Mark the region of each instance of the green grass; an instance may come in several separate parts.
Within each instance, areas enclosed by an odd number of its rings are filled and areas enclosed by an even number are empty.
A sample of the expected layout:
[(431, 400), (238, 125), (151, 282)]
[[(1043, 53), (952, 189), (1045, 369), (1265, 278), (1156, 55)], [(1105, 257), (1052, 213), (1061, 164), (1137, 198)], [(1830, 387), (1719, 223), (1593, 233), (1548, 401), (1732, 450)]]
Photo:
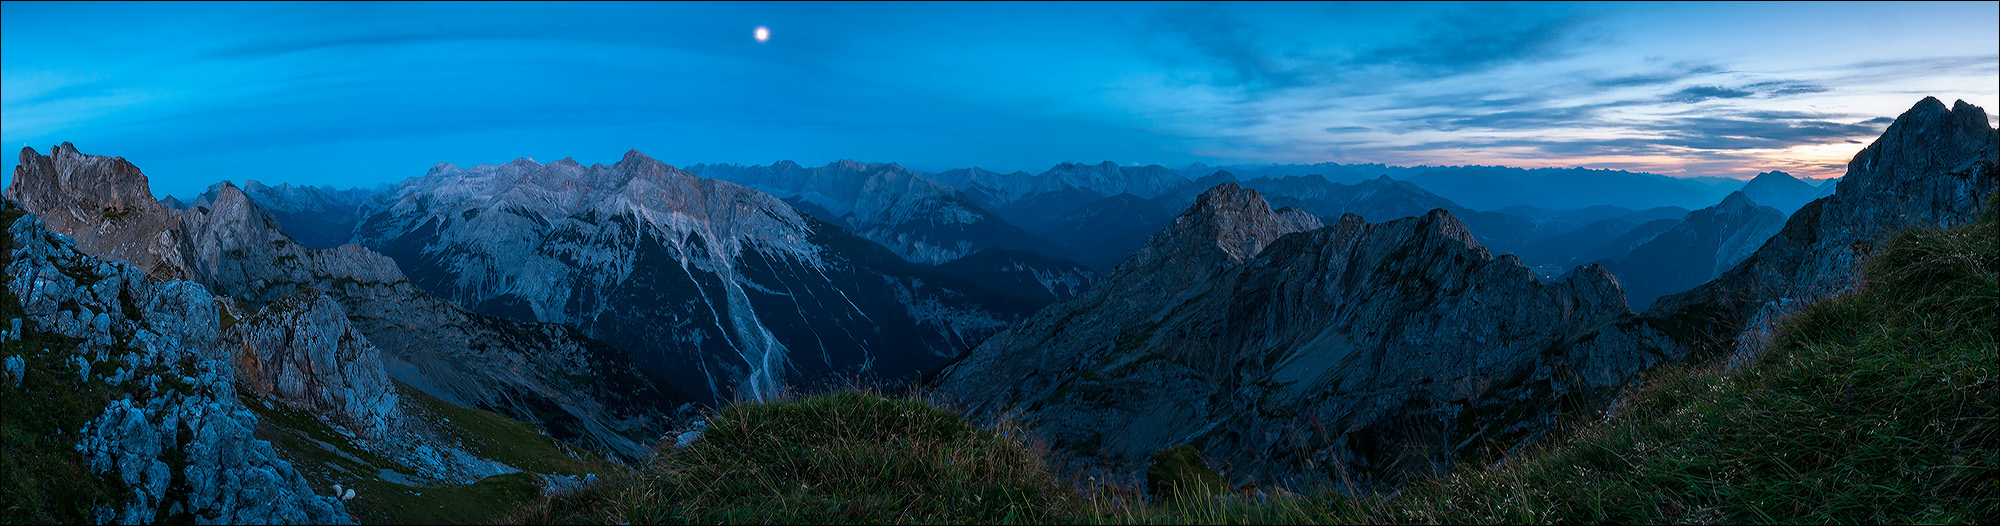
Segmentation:
[[(120, 482), (93, 474), (82, 456), (73, 446), (81, 440), (80, 428), (100, 413), (120, 391), (100, 381), (79, 379), (77, 371), (67, 360), (78, 353), (80, 341), (36, 330), (32, 321), (24, 320), (21, 339), (0, 344), (0, 357), (17, 356), (24, 360), (24, 379), (17, 388), (11, 381), (0, 383), (0, 524), (60, 524), (89, 522), (93, 505), (102, 502), (118, 504), (127, 493)], [(15, 205), (0, 211), (0, 268), (11, 264), (12, 238), (4, 233), (24, 213)], [(0, 282), (0, 323), (25, 316), (17, 297)]]
[(493, 412), (451, 404), (398, 381), (397, 386), (406, 415), (421, 420), (439, 423), (437, 431), (475, 455), (536, 473), (578, 476), (593, 474), (601, 476), (624, 471), (623, 467), (608, 461), (594, 452), (572, 446), (551, 437), (535, 425), (511, 419)]
[[(82, 454), (73, 448), (82, 438), (81, 428), (100, 413), (121, 391), (98, 380), (82, 381), (68, 358), (76, 355), (80, 341), (31, 329), (33, 322), (25, 322), (23, 338), (0, 345), (0, 355), (23, 357), (26, 367), (23, 381), (17, 388), (9, 381), (0, 384), (0, 524), (64, 524), (89, 522), (91, 509), (97, 503), (122, 504), (127, 492), (121, 482), (92, 473)], [(18, 300), (9, 292), (0, 292), (0, 323), (23, 316)]]
[(334, 483), (355, 489), (360, 498), (347, 503), (350, 512), (363, 523), (402, 524), (474, 524), (490, 522), (539, 498), (538, 474), (615, 476), (626, 470), (594, 454), (562, 444), (530, 424), (514, 421), (490, 412), (452, 405), (399, 382), (395, 383), (405, 415), (415, 422), (435, 422), (433, 444), (453, 444), (474, 454), (528, 471), (488, 477), (470, 485), (406, 484), (381, 472), (389, 470), (412, 482), (417, 470), (362, 448), (309, 413), (274, 404), (271, 408), (256, 400), (245, 401), (261, 419), (255, 438), (271, 441), (280, 455), (293, 463), (316, 488), (330, 488)]
[(640, 476), (612, 481), (570, 497), (546, 500), (511, 517), (514, 522), (553, 523), (1039, 523), (1061, 518), (1081, 500), (1069, 487), (1056, 481), (1012, 431), (980, 431), (959, 417), (918, 400), (885, 397), (851, 391), (775, 402), (733, 404), (712, 415), (706, 433), (687, 449), (663, 451)]

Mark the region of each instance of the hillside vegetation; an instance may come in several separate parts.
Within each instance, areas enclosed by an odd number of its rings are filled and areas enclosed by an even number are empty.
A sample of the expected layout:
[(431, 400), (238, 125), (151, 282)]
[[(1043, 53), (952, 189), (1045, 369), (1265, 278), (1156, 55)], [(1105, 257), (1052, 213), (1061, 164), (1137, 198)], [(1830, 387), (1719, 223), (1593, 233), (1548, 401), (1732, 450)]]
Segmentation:
[[(1468, 466), (1449, 476), (1414, 483), (1394, 495), (1356, 498), (1335, 495), (1237, 494), (1205, 486), (1176, 491), (1171, 481), (1155, 481), (1156, 493), (1173, 492), (1144, 504), (1133, 488), (1082, 488), (1060, 483), (1010, 430), (980, 430), (924, 402), (851, 392), (724, 408), (712, 417), (707, 433), (684, 449), (668, 446), (641, 475), (618, 478), (576, 495), (542, 500), (511, 518), (536, 523), (854, 523), (863, 522), (1270, 523), (1601, 523), (1970, 523), (2000, 517), (2000, 340), (2000, 200), (1990, 199), (1980, 221), (1951, 230), (1910, 230), (1880, 245), (1866, 264), (1866, 282), (1851, 294), (1822, 301), (1787, 320), (1767, 355), (1736, 370), (1705, 366), (1664, 370), (1628, 393), (1611, 416), (1496, 466)], [(1176, 479), (1203, 479), (1178, 465)], [(1181, 458), (1188, 452), (1170, 451), (1155, 458)]]

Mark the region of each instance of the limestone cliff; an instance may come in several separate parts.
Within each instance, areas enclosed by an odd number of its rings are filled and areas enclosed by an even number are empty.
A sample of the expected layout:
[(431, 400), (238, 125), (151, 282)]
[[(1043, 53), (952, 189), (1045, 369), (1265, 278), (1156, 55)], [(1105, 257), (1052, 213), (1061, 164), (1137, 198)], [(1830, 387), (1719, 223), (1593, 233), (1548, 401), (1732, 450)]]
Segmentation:
[(1985, 110), (1960, 100), (1951, 108), (1928, 96), (1896, 119), (1879, 138), (1852, 158), (1833, 195), (1812, 201), (1791, 215), (1781, 230), (1747, 258), (1712, 281), (1687, 292), (1661, 298), (1646, 314), (1662, 319), (1680, 339), (1707, 352), (1733, 354), (1738, 361), (1759, 355), (1773, 327), (1783, 316), (1816, 299), (1843, 292), (1865, 279), (1858, 263), (1874, 244), (1905, 227), (1943, 228), (1971, 222), (1980, 212), (1983, 198), (2000, 186), (2000, 129), (1989, 126)]

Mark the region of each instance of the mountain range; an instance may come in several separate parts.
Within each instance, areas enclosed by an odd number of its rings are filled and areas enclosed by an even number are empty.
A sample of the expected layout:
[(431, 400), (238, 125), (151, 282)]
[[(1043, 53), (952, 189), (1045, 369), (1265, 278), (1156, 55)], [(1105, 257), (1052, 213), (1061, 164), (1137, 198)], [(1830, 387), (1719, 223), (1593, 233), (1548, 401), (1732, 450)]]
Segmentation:
[(1753, 360), (1788, 313), (1869, 280), (1856, 263), (1891, 232), (1970, 223), (2000, 184), (2000, 137), (1981, 107), (1924, 98), (1849, 162), (1844, 178), (1817, 187), (1775, 170), (1738, 185), (1605, 170), (1313, 165), (1184, 168), (1064, 163), (1038, 175), (965, 169), (926, 175), (885, 163), (672, 166), (632, 149), (614, 164), (514, 162), (464, 167), (440, 162), (423, 175), (370, 191), (220, 182), (190, 201), (154, 197), (147, 176), (124, 158), (84, 154), (68, 143), (23, 151), (6, 195), (7, 379), (16, 390), (24, 378), (97, 397), (57, 435), (81, 461), (122, 489), (100, 521), (348, 522), (350, 505), (315, 488), (335, 479), (399, 488), (466, 485), (522, 472), (546, 493), (614, 463), (636, 464), (702, 436), (706, 410), (838, 388), (910, 389), (986, 428), (1024, 430), (1043, 442), (1057, 473), (1138, 487), (1163, 452), (1186, 446), (1230, 484), (1384, 492), (1468, 462), (1502, 462), (1568, 423), (1615, 411), (1622, 391), (1665, 365)]
[(437, 166), (423, 177), (404, 181), (364, 210), (354, 241), (391, 257), (420, 288), (469, 310), (519, 321), (557, 323), (626, 350), (640, 368), (706, 403), (773, 397), (786, 386), (810, 386), (846, 377), (898, 382), (914, 380), (1025, 315), (1038, 305), (921, 264), (905, 261), (887, 249), (769, 195), (728, 181), (702, 178), (631, 151), (618, 164), (584, 166), (567, 159), (545, 165), (524, 158), (504, 165)]

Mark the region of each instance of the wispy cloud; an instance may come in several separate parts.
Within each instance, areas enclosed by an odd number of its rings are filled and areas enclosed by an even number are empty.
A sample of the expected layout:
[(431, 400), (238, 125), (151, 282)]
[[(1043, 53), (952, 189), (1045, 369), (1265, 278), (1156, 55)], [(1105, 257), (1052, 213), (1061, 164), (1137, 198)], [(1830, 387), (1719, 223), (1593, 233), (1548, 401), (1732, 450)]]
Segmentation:
[(1449, 13), (1426, 24), (1421, 35), (1409, 42), (1377, 48), (1360, 54), (1354, 59), (1357, 64), (1378, 65), (1404, 70), (1426, 78), (1476, 73), (1490, 68), (1520, 63), (1548, 61), (1573, 56), (1582, 48), (1601, 40), (1591, 29), (1592, 16), (1528, 12), (1502, 4), (1474, 6), (1470, 9)]
[(1600, 88), (1639, 87), (1674, 84), (1687, 80), (1726, 72), (1722, 67), (1712, 64), (1706, 64), (1683, 62), (1674, 64), (1667, 69), (1642, 73), (1619, 75), (1596, 79), (1588, 83), (1593, 87)]
[(1712, 85), (1700, 85), (1687, 87), (1666, 95), (1662, 99), (1669, 102), (1686, 103), (1694, 103), (1717, 98), (1744, 98), (1757, 94), (1752, 91), (1728, 88)]

